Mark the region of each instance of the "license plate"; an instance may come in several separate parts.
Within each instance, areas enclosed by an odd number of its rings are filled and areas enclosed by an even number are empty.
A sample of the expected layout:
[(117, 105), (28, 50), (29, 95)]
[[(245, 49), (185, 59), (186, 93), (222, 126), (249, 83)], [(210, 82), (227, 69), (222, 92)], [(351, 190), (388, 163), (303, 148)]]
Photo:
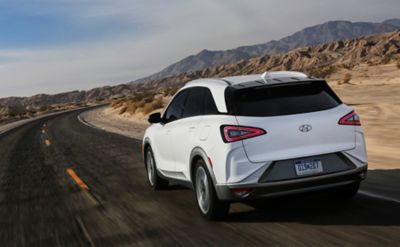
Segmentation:
[(320, 159), (311, 159), (309, 160), (301, 160), (295, 161), (294, 166), (295, 164), (296, 174), (299, 176), (311, 175), (316, 174), (323, 172), (323, 169), (322, 164)]

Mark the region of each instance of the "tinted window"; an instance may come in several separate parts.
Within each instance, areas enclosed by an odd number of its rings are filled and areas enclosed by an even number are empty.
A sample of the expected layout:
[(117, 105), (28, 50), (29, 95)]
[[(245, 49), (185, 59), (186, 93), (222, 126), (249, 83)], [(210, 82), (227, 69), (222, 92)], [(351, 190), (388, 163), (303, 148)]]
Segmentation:
[(190, 88), (189, 91), (188, 98), (187, 98), (183, 113), (183, 117), (190, 117), (194, 116), (203, 115), (204, 111), (204, 97), (205, 89), (200, 87)]
[(205, 97), (204, 95), (205, 110), (204, 114), (207, 115), (217, 114), (219, 113), (212, 95), (210, 91), (210, 90), (205, 88)]
[(185, 101), (187, 97), (188, 92), (189, 91), (185, 90), (181, 92), (173, 99), (173, 100), (165, 113), (164, 118), (166, 122), (170, 122), (182, 118), (183, 109), (184, 107)]
[(264, 87), (241, 89), (235, 91), (231, 94), (227, 95), (227, 103), (229, 112), (242, 116), (275, 116), (304, 113), (325, 110), (338, 106), (341, 102), (339, 98), (338, 98), (325, 82), (319, 82), (308, 82), (286, 85), (280, 85)]

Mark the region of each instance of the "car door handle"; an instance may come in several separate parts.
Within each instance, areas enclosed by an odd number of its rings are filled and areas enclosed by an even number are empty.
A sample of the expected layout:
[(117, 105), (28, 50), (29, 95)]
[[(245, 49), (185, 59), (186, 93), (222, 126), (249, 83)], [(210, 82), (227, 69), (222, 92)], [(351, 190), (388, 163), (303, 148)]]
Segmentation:
[(196, 128), (196, 126), (191, 126), (190, 128), (189, 126), (189, 131), (194, 131)]

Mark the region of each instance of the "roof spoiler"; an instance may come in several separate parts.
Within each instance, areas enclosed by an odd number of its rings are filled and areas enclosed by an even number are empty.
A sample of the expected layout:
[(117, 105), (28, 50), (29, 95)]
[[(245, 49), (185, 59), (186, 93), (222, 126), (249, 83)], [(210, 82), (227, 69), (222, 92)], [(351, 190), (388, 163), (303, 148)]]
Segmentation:
[(270, 79), (282, 78), (286, 77), (305, 78), (311, 78), (306, 74), (301, 72), (293, 71), (278, 71), (274, 72), (264, 72), (261, 76), (262, 80), (263, 78), (264, 83), (268, 83), (267, 80)]

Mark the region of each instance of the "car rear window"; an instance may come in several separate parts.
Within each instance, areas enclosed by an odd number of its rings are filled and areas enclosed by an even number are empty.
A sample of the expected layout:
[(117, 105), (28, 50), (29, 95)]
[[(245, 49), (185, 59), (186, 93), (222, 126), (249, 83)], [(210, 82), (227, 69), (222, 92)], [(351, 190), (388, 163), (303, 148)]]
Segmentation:
[(317, 81), (315, 82), (299, 82), (291, 84), (271, 85), (234, 90), (226, 95), (227, 104), (229, 112), (240, 116), (276, 116), (306, 113), (330, 109), (335, 107), (342, 103), (325, 81)]

